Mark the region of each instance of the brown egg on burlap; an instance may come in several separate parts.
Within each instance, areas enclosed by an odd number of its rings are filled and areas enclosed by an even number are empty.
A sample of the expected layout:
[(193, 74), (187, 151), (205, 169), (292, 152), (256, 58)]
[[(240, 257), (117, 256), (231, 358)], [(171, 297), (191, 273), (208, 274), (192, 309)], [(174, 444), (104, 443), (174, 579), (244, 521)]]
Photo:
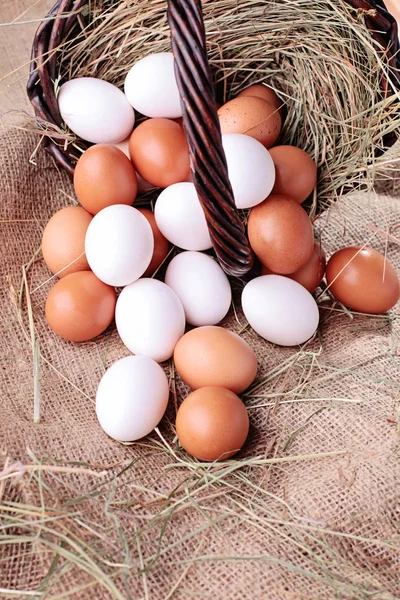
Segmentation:
[(377, 314), (386, 312), (396, 304), (399, 298), (399, 279), (394, 268), (384, 255), (369, 247), (354, 246), (341, 249), (331, 256), (328, 262), (326, 270), (326, 278), (329, 289), (332, 295), (343, 304), (356, 311), (364, 313)]
[(238, 396), (231, 391), (217, 386), (208, 386), (199, 389), (189, 394), (179, 407), (176, 419), (176, 431), (180, 442), (188, 453), (202, 461), (218, 461), (227, 459), (237, 453), (243, 445), (247, 437), (249, 429), (249, 418), (245, 406)]
[(174, 355), (175, 367), (181, 379), (194, 389), (211, 385), (225, 387), (237, 394), (243, 392), (253, 381), (257, 372), (257, 360), (253, 349), (237, 334), (225, 328), (216, 326), (202, 326), (194, 329), (186, 333), (178, 342), (175, 348)]
[(74, 206), (69, 206), (57, 211), (51, 218), (44, 229), (42, 239), (42, 255), (47, 265), (51, 272), (61, 278), (74, 272), (90, 269), (85, 253), (85, 238), (88, 227), (93, 218), (91, 214), (82, 207)]

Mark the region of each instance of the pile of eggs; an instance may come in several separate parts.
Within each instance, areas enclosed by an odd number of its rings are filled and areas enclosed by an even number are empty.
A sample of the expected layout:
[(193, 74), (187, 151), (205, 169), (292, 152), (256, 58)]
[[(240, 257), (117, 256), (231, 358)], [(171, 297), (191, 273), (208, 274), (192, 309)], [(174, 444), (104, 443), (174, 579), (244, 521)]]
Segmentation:
[[(176, 417), (176, 433), (185, 450), (200, 460), (213, 461), (230, 457), (243, 446), (250, 426), (246, 407), (238, 396), (255, 380), (258, 364), (253, 350), (239, 335), (217, 326), (230, 310), (232, 295), (230, 281), (210, 251), (212, 247), (206, 220), (190, 175), (189, 151), (181, 119), (182, 115), (172, 53), (160, 53), (139, 60), (126, 76), (124, 93), (112, 84), (95, 78), (77, 78), (62, 85), (57, 98), (63, 120), (76, 135), (94, 144), (79, 157), (74, 174), (74, 187), (80, 206), (69, 206), (55, 213), (43, 230), (42, 255), (51, 272), (59, 277), (46, 300), (46, 318), (52, 330), (67, 341), (83, 342), (96, 337), (108, 328), (114, 318), (121, 340), (132, 354), (111, 365), (99, 383), (96, 399), (96, 413), (101, 426), (108, 435), (119, 441), (135, 441), (151, 433), (164, 415), (168, 402), (170, 385), (160, 363), (173, 357), (178, 376), (193, 390), (181, 404)], [(325, 276), (332, 295), (345, 305), (359, 312), (378, 313), (388, 311), (399, 300), (399, 277), (384, 256), (369, 248), (344, 248), (331, 257), (326, 268), (325, 252), (314, 238), (313, 225), (301, 204), (314, 192), (318, 169), (310, 156), (300, 148), (275, 145), (281, 132), (283, 115), (282, 102), (271, 88), (258, 84), (244, 90), (218, 110), (229, 176), (237, 209), (247, 210), (247, 231), (250, 244), (261, 265), (261, 276), (254, 276), (243, 288), (241, 300), (243, 312), (250, 326), (267, 341), (284, 346), (301, 345), (314, 335), (319, 323), (319, 309), (312, 294)], [(133, 206), (138, 193), (154, 188), (161, 188), (153, 210)], [(163, 282), (154, 278), (163, 262), (167, 264)], [(167, 265), (171, 244), (179, 250)], [(135, 111), (146, 117), (135, 127)], [(185, 333), (186, 324), (195, 327)]]

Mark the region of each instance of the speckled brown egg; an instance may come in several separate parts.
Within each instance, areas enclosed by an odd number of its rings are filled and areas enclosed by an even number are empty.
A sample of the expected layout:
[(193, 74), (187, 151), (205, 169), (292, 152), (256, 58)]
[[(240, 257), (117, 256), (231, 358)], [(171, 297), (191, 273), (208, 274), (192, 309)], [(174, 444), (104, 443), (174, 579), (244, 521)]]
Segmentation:
[(249, 420), (247, 410), (239, 397), (229, 390), (215, 386), (208, 386), (199, 389), (188, 395), (179, 408), (176, 419), (176, 430), (179, 440), (183, 447), (188, 453), (202, 461), (219, 461), (228, 459), (240, 450), (246, 440), (249, 429)]
[[(286, 276), (298, 282), (312, 294), (320, 284), (324, 276), (326, 263), (326, 256), (324, 251), (319, 242), (315, 241), (314, 244), (314, 250), (311, 258), (304, 267), (294, 273), (288, 275)], [(261, 275), (271, 274), (272, 272), (263, 265), (261, 269)]]
[(149, 265), (142, 277), (147, 277), (153, 274), (165, 259), (168, 253), (169, 244), (167, 239), (163, 236), (156, 223), (154, 214), (151, 210), (144, 208), (137, 209), (145, 216), (151, 226), (154, 238), (154, 246), (153, 255)]
[(122, 150), (113, 145), (103, 144), (96, 144), (88, 149), (79, 159), (75, 168), (74, 177), (74, 186), (77, 197), (82, 206), (93, 215), (111, 205), (120, 204), (132, 205), (137, 195), (137, 179), (135, 170), (131, 162)]
[(267, 86), (263, 84), (253, 84), (240, 92), (236, 97), (258, 97), (263, 99), (270, 103), (274, 108), (280, 111), (281, 117), (283, 117), (283, 113), (285, 108), (285, 104), (278, 96), (274, 90)]
[(151, 118), (141, 123), (133, 132), (130, 139), (130, 155), (135, 168), (141, 177), (156, 187), (165, 188), (175, 183), (187, 181), (190, 175), (189, 150), (184, 131), (181, 125), (170, 119), (160, 118)]
[(360, 313), (378, 314), (386, 312), (396, 304), (399, 299), (399, 279), (395, 270), (389, 261), (381, 254), (372, 248), (355, 246), (341, 249), (329, 259), (326, 270), (326, 278), (329, 289), (333, 296), (343, 304)]
[(309, 154), (300, 148), (288, 145), (281, 145), (270, 149), (270, 154), (273, 160), (275, 167), (275, 184), (272, 192), (289, 196), (299, 203), (304, 202), (311, 193), (315, 187), (317, 179), (317, 166)]
[(260, 98), (256, 97), (245, 96), (236, 98), (223, 105), (218, 111), (222, 134), (235, 133), (245, 134), (256, 139), (262, 143), (266, 148), (270, 148), (276, 141), (280, 134), (282, 124), (280, 115), (278, 110), (273, 107), (270, 103)]
[(257, 361), (253, 349), (237, 334), (225, 328), (216, 326), (202, 326), (194, 329), (185, 334), (177, 343), (174, 353), (174, 361), (176, 369), (181, 379), (193, 389), (197, 389), (206, 386), (221, 386), (228, 389), (237, 394), (243, 392), (253, 381), (257, 372)]
[(248, 221), (248, 234), (250, 245), (262, 264), (274, 273), (284, 275), (293, 273), (304, 267), (311, 258), (314, 248), (314, 238), (312, 224), (306, 212), (297, 202), (285, 196), (277, 195), (270, 195), (266, 200), (251, 210)]
[(86, 259), (84, 246), (86, 231), (93, 217), (83, 208), (74, 206), (70, 206), (60, 210), (53, 215), (45, 227), (42, 238), (42, 255), (47, 265), (51, 272), (61, 278), (76, 271), (89, 270), (89, 265)]
[(80, 271), (69, 275), (58, 281), (50, 291), (46, 301), (45, 311), (48, 324), (55, 333), (66, 340), (76, 342), (81, 342), (89, 340), (98, 336), (109, 326), (114, 317), (116, 301), (116, 293), (114, 288), (103, 283), (90, 271)]

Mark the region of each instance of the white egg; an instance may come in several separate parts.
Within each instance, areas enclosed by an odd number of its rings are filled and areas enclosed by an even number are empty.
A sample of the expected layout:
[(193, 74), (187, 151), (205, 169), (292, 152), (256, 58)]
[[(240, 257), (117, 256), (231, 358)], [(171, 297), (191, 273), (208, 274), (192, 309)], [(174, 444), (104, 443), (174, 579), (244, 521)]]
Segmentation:
[(174, 70), (174, 60), (172, 52), (164, 52), (147, 56), (138, 61), (130, 70), (125, 80), (124, 90), (129, 103), (139, 112), (149, 117), (177, 118), (182, 116), (182, 111), (180, 97)]
[(173, 244), (183, 249), (198, 251), (210, 249), (212, 245), (204, 212), (202, 208), (196, 192), (194, 184), (189, 182), (180, 182), (172, 185), (162, 191), (157, 200), (155, 205), (154, 214), (157, 225), (163, 235)]
[(129, 145), (130, 139), (130, 135), (128, 135), (125, 139), (117, 143), (113, 144), (114, 145), (118, 148), (126, 155), (129, 160), (131, 160), (130, 153)]
[(142, 438), (147, 435), (157, 426), (164, 414), (167, 407), (169, 395), (169, 387), (167, 378), (162, 368), (150, 358), (142, 356), (129, 356), (115, 362), (106, 372), (103, 376), (98, 387), (96, 398), (96, 413), (101, 426), (108, 435), (117, 441), (134, 441)]
[(251, 280), (245, 287), (242, 293), (242, 306), (244, 314), (251, 327), (261, 336), (272, 343), (283, 346), (293, 346), (302, 344), (314, 335), (319, 323), (319, 314), (318, 307), (313, 297), (304, 287), (294, 280), (278, 275), (264, 275)]
[(128, 286), (123, 289), (117, 301), (115, 317), (118, 332), (124, 344), (134, 354), (147, 356), (158, 362), (165, 361), (172, 356), (175, 346), (184, 333), (185, 329), (185, 315), (181, 302), (173, 290), (163, 283), (154, 279), (143, 278)]
[(137, 209), (126, 205), (114, 205), (105, 208), (95, 215), (90, 223), (86, 233), (85, 242), (86, 257), (90, 267), (98, 278), (109, 285), (121, 287), (136, 281), (145, 271), (150, 263), (153, 254), (154, 244), (154, 237), (148, 221)]
[(174, 256), (167, 269), (165, 279), (166, 284), (175, 291), (182, 303), (185, 313), (187, 322), (195, 326), (214, 325), (220, 322), (226, 315), (229, 310), (232, 298), (230, 283), (225, 273), (216, 261), (208, 255), (197, 252), (184, 252)]
[(250, 208), (260, 203), (266, 199), (272, 191), (275, 181), (275, 166), (269, 152), (260, 142), (253, 138), (242, 134), (236, 134), (226, 134), (222, 136), (222, 142), (227, 162), (229, 179), (232, 187), (236, 206), (240, 209)]
[(96, 78), (84, 77), (71, 80), (62, 85), (57, 97), (60, 113), (65, 123), (75, 134), (83, 139), (93, 143), (117, 143), (123, 140), (132, 132), (135, 120), (134, 111), (121, 90), (108, 82)]

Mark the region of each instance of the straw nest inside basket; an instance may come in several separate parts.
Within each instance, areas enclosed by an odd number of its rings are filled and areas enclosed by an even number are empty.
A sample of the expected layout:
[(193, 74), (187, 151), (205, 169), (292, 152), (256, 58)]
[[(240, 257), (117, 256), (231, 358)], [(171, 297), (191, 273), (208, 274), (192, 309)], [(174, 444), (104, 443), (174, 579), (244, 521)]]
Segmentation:
[[(350, 188), (371, 189), (377, 165), (376, 150), (383, 147), (383, 136), (400, 128), (400, 111), (395, 89), (389, 85), (389, 96), (383, 100), (380, 91), (381, 80), (388, 80), (388, 66), (364, 23), (364, 14), (352, 8), (343, 0), (298, 0), (254, 1), (208, 0), (203, 3), (208, 52), (215, 82), (217, 98), (221, 104), (233, 96), (242, 88), (254, 82), (265, 82), (277, 91), (288, 108), (280, 143), (297, 145), (310, 152), (319, 165), (319, 180), (315, 199), (322, 208), (338, 195)], [(119, 3), (112, 0), (94, 0), (78, 16), (80, 30), (75, 29), (70, 39), (64, 42), (60, 56), (58, 82), (75, 77), (92, 76), (102, 78), (122, 87), (129, 68), (142, 56), (171, 49), (165, 0), (127, 0)], [(74, 140), (75, 147), (82, 148), (82, 141)]]
[[(48, 416), (43, 424), (41, 441), (52, 434), (51, 418), (59, 432), (46, 452), (62, 453), (61, 439), (68, 436), (57, 413), (66, 396), (76, 437), (69, 447), (81, 457), (78, 445), (96, 444), (85, 464), (40, 457), (29, 451), (23, 463), (6, 462), (0, 474), (1, 547), (5, 574), (17, 563), (29, 579), (46, 567), (36, 595), (31, 586), (24, 596), (63, 598), (168, 598), (198, 596), (239, 597), (247, 580), (248, 597), (261, 597), (259, 579), (267, 597), (330, 597), (360, 599), (371, 597), (389, 600), (398, 599), (398, 553), (395, 452), (393, 439), (396, 415), (395, 347), (384, 335), (396, 315), (354, 321), (347, 336), (345, 323), (328, 342), (323, 336), (313, 347), (282, 354), (264, 344), (261, 376), (245, 398), (255, 424), (251, 446), (241, 458), (216, 465), (202, 465), (179, 450), (174, 442), (173, 414), (180, 394), (171, 366), (172, 407), (160, 431), (125, 454), (91, 438), (84, 443), (87, 422), (82, 417), (92, 410), (86, 384), (93, 387), (96, 378), (88, 356), (98, 354), (101, 364), (118, 354), (108, 337), (88, 346), (58, 352), (39, 325), (43, 269), (30, 278), (40, 255), (38, 250), (23, 267), (21, 284), (10, 290), (24, 340), (33, 344), (35, 406), (39, 407), (40, 373), (60, 376), (60, 388), (44, 387), (44, 395), (60, 390), (43, 404)], [(282, 0), (278, 2), (211, 0), (204, 3), (208, 48), (220, 103), (250, 83), (263, 81), (276, 88), (288, 105), (282, 143), (294, 143), (308, 150), (319, 163), (318, 199), (325, 205), (350, 185), (372, 187), (378, 161), (373, 156), (384, 134), (399, 128), (400, 113), (394, 94), (383, 101), (379, 95), (380, 79), (388, 73), (360, 16), (340, 0)], [(57, 82), (79, 76), (97, 76), (121, 86), (129, 68), (141, 56), (170, 49), (165, 0), (94, 0), (78, 18), (80, 29), (61, 47)], [(35, 203), (44, 180), (50, 187), (41, 207), (55, 194), (60, 181), (35, 178), (31, 195)], [(345, 344), (356, 331), (360, 337), (353, 363)], [(366, 213), (353, 217), (363, 237), (371, 222)], [(337, 467), (338, 485), (324, 459), (346, 457)], [(357, 455), (359, 440), (370, 440), (377, 439), (370, 453)], [(12, 222), (12, 231), (20, 232), (19, 253), (27, 260), (22, 226)], [(310, 423), (320, 415), (328, 416), (296, 447)], [(65, 130), (61, 137), (82, 150), (85, 144)], [(393, 226), (398, 215), (387, 199), (383, 221), (393, 212)], [(365, 343), (375, 331), (377, 342), (371, 342), (371, 353), (366, 356)], [(336, 318), (341, 309), (329, 307), (327, 322)], [(19, 590), (25, 583), (15, 570), (14, 585)], [(8, 497), (7, 480), (20, 482)], [(228, 546), (218, 546), (219, 537), (232, 539)], [(8, 426), (22, 428), (23, 415)], [(322, 342), (328, 346), (331, 354), (321, 357)], [(24, 472), (31, 485), (22, 488)], [(16, 493), (29, 490), (20, 502)], [(23, 357), (17, 359), (25, 376)], [(36, 444), (33, 434), (25, 439)]]

